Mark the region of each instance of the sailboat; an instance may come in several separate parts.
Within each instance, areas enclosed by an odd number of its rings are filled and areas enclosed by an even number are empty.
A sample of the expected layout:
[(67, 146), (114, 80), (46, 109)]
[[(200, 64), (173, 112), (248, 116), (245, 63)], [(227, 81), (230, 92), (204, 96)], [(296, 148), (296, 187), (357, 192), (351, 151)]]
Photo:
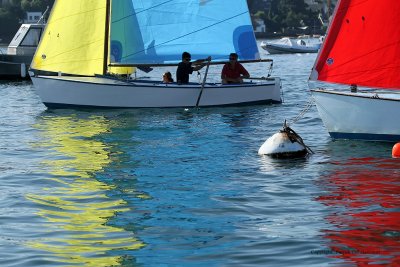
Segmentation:
[[(329, 27), (327, 36), (319, 53), (310, 76), (310, 80), (333, 83), (332, 89), (315, 89), (311, 90), (314, 99), (319, 113), (331, 137), (335, 139), (354, 139), (395, 142), (400, 140), (400, 27), (400, 0), (340, 0), (337, 4), (332, 22)], [(347, 85), (347, 88), (339, 89), (337, 84)]]
[[(207, 0), (149, 0), (145, 1), (131, 0), (80, 0), (75, 1), (57, 0), (54, 5), (43, 36), (32, 62), (30, 74), (34, 85), (43, 103), (48, 107), (79, 107), (135, 108), (158, 107), (196, 107), (259, 104), (281, 102), (280, 79), (267, 76), (251, 79), (239, 84), (224, 85), (217, 82), (207, 82), (207, 72), (210, 64), (222, 64), (228, 60), (230, 53), (236, 52), (241, 62), (265, 62), (260, 57), (251, 22), (246, 0), (235, 1), (234, 5), (228, 0), (211, 1)], [(176, 66), (181, 60), (183, 51), (189, 51), (193, 59), (211, 58), (207, 65), (202, 82), (180, 85), (175, 83), (163, 84), (160, 79), (154, 80), (132, 79), (131, 72), (135, 69), (150, 69), (154, 67)], [(53, 72), (55, 75), (40, 75), (44, 72)]]

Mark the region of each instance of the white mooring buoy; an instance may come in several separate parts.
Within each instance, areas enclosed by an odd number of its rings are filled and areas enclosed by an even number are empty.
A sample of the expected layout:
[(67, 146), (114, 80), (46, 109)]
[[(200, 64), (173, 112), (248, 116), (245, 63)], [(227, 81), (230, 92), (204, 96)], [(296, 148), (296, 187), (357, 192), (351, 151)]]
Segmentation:
[(263, 145), (259, 148), (258, 153), (260, 155), (267, 155), (276, 158), (291, 158), (304, 157), (309, 153), (313, 153), (309, 147), (305, 145), (301, 137), (287, 125), (285, 120), (284, 124), (283, 129), (266, 140)]

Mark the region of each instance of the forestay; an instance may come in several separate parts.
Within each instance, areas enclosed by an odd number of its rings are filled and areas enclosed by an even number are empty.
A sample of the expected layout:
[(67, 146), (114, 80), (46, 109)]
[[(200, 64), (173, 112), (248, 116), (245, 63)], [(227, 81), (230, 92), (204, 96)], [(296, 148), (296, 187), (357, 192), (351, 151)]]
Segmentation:
[(111, 33), (111, 63), (131, 65), (140, 64), (166, 64), (180, 62), (183, 50), (191, 53), (193, 59), (205, 58), (211, 56), (214, 61), (223, 61), (228, 59), (229, 53), (236, 52), (241, 60), (256, 60), (260, 59), (247, 4), (245, 0), (220, 0), (216, 1), (206, 0), (148, 0), (144, 1), (130, 0), (112, 1), (110, 35)]
[(374, 87), (389, 89), (400, 89), (400, 4), (400, 0), (341, 0), (337, 5), (334, 18), (329, 28), (327, 37), (324, 43), (317, 60), (310, 78), (314, 80), (326, 81), (335, 83), (350, 84), (356, 84), (361, 86)]

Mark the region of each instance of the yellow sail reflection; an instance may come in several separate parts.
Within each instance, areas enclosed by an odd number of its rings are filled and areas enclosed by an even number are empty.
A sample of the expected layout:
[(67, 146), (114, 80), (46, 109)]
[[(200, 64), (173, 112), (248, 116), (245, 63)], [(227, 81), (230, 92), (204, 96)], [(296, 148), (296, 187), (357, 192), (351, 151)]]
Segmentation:
[(58, 261), (72, 265), (79, 264), (86, 266), (119, 266), (121, 261), (120, 256), (110, 256), (107, 252), (114, 250), (133, 250), (141, 248), (144, 244), (135, 238), (132, 233), (119, 228), (107, 225), (107, 222), (117, 214), (128, 211), (125, 201), (108, 197), (106, 193), (114, 188), (112, 186), (94, 179), (94, 175), (103, 172), (105, 167), (112, 163), (106, 144), (94, 139), (97, 135), (109, 132), (110, 128), (109, 122), (102, 116), (91, 116), (85, 119), (77, 118), (73, 116), (50, 116), (44, 118), (36, 124), (36, 128), (42, 131), (45, 141), (40, 146), (45, 147), (54, 152), (51, 156), (54, 160), (48, 160), (42, 163), (49, 168), (52, 179), (59, 186), (44, 189), (44, 194), (38, 195), (30, 194), (25, 197), (39, 205), (39, 215), (48, 222), (44, 226), (53, 236), (39, 242), (30, 242), (30, 246), (52, 253)]

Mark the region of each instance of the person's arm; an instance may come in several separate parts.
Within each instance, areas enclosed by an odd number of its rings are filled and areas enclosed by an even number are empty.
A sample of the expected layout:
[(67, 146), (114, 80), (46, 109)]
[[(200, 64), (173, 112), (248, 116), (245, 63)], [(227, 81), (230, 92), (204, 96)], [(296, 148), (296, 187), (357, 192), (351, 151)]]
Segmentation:
[(223, 81), (226, 77), (226, 63), (223, 67), (222, 71), (221, 72), (221, 78)]
[(205, 61), (209, 61), (211, 60), (211, 56), (208, 57), (204, 59), (199, 59), (195, 61), (192, 62), (193, 65), (203, 65), (204, 67), (204, 63)]
[(195, 71), (200, 70), (202, 68), (207, 64), (203, 63), (206, 61), (210, 61), (211, 60), (211, 56), (210, 56), (205, 59), (200, 59), (193, 62), (192, 63), (194, 72)]
[(226, 74), (227, 66), (226, 63), (223, 67), (223, 68), (221, 72), (221, 80), (222, 84), (224, 84), (228, 83), (227, 77)]
[(241, 68), (241, 72), (242, 78), (241, 76), (242, 80), (244, 78), (250, 78), (250, 76), (249, 72), (245, 69), (243, 65), (240, 64)]
[(204, 67), (205, 65), (206, 64), (202, 64), (200, 65), (194, 65), (196, 66), (192, 67), (193, 71), (197, 71)]

